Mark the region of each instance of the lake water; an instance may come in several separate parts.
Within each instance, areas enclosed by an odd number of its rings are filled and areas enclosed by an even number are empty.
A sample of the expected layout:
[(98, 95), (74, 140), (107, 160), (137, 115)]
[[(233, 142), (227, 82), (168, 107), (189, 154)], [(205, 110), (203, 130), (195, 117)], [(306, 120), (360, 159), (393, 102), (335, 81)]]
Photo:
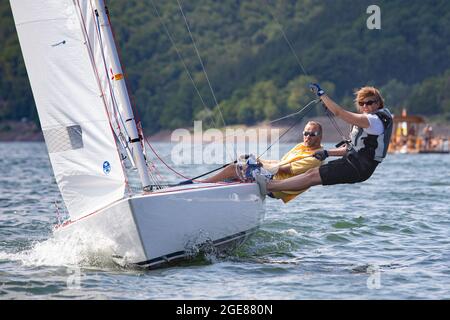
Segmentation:
[[(224, 257), (201, 257), (179, 266), (149, 271), (124, 269), (114, 264), (107, 251), (58, 242), (52, 236), (52, 227), (57, 222), (55, 204), (61, 200), (51, 169), (45, 145), (41, 143), (0, 143), (0, 176), (0, 299), (342, 299), (450, 299), (450, 155), (389, 155), (368, 181), (359, 184), (324, 187), (314, 187), (287, 205), (273, 199), (266, 199), (266, 217), (259, 231), (231, 255)], [(180, 171), (191, 176), (213, 169), (214, 165), (180, 166)], [(170, 152), (169, 145), (159, 144), (157, 149)], [(280, 151), (288, 151), (289, 145), (280, 145)]]

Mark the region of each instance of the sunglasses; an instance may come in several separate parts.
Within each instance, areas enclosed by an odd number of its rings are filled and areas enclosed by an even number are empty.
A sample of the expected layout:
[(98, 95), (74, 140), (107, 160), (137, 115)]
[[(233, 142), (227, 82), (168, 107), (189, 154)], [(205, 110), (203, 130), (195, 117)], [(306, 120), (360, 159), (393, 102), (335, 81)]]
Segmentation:
[(320, 135), (320, 132), (316, 132), (318, 131), (314, 132), (304, 131), (303, 134), (304, 136), (308, 136), (315, 137)]
[(370, 100), (368, 101), (358, 102), (359, 106), (361, 106), (361, 107), (365, 105), (370, 106), (375, 103), (377, 103), (377, 101), (375, 100)]

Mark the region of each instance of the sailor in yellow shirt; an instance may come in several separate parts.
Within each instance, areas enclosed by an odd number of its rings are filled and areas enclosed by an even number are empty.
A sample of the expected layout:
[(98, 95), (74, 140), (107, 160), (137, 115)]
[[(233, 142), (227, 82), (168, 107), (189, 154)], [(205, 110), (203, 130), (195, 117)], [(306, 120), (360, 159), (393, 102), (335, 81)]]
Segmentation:
[[(312, 156), (314, 153), (322, 149), (321, 143), (322, 135), (322, 127), (319, 122), (311, 121), (306, 124), (303, 133), (303, 142), (298, 144), (283, 156), (281, 160), (257, 160), (266, 173), (270, 174), (271, 178), (275, 180), (283, 180), (304, 173), (310, 169), (321, 165), (321, 161)], [(226, 167), (225, 169), (214, 176), (203, 181), (204, 182), (217, 182), (231, 179), (248, 180), (244, 173), (246, 168), (238, 164), (233, 164)], [(277, 191), (268, 195), (274, 198), (280, 199), (285, 203), (293, 199), (301, 193), (308, 189), (297, 191)]]
[[(312, 156), (315, 152), (321, 149), (320, 143), (317, 148), (312, 148), (307, 146), (303, 143), (300, 143), (293, 148), (285, 155), (284, 155), (279, 164), (281, 168), (285, 165), (291, 170), (280, 170), (274, 175), (273, 180), (282, 180), (304, 173), (310, 169), (321, 165), (321, 161)], [(285, 203), (293, 199), (301, 193), (307, 190), (307, 189), (299, 191), (284, 191), (272, 192), (271, 196), (275, 198), (280, 199)], [(311, 140), (315, 138), (311, 136), (304, 137)], [(305, 129), (304, 133), (314, 132), (318, 131), (308, 131)]]

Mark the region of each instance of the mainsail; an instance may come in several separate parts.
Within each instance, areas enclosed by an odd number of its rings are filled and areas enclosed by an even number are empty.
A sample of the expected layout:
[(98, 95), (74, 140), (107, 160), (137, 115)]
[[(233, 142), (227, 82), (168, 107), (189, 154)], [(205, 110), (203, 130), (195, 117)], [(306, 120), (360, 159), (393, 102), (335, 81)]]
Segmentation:
[(120, 122), (116, 113), (117, 107), (114, 103), (114, 89), (111, 84), (107, 60), (103, 51), (98, 22), (93, 14), (91, 0), (10, 0), (11, 6), (27, 70), (55, 177), (71, 219), (75, 219), (95, 211), (123, 197), (126, 189), (126, 179), (117, 146)]

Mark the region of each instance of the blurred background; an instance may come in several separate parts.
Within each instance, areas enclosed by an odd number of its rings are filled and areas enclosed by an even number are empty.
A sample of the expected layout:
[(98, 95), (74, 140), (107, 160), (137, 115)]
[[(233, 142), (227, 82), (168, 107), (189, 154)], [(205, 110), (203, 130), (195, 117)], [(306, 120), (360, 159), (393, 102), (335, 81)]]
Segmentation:
[[(380, 88), (391, 111), (399, 116), (404, 108), (408, 114), (425, 116), (425, 122), (433, 124), (435, 134), (448, 135), (450, 118), (450, 1), (393, 0), (376, 2), (380, 9), (380, 29), (368, 29), (367, 22), (371, 14), (366, 12), (372, 1), (359, 0), (321, 1), (302, 0), (296, 1), (274, 1), (264, 0), (248, 1), (226, 0), (222, 1), (200, 0), (180, 2), (183, 13), (177, 1), (111, 0), (107, 2), (132, 97), (147, 135), (155, 135), (156, 139), (165, 138), (164, 131), (182, 127), (192, 127), (194, 120), (204, 120), (204, 126), (223, 127), (218, 105), (227, 125), (240, 124), (250, 126), (258, 125), (296, 111), (313, 98), (306, 84), (319, 81), (329, 94), (345, 107), (353, 109), (353, 90), (365, 85), (373, 85)], [(0, 140), (42, 140), (37, 114), (8, 1), (0, 0)], [(323, 116), (323, 110), (318, 107), (307, 114), (310, 118)], [(202, 61), (199, 60), (185, 21), (184, 14)], [(203, 63), (211, 84), (211, 90), (202, 67)], [(293, 51), (302, 63), (305, 73), (299, 65)], [(334, 141), (337, 137), (330, 135), (325, 140)], [(190, 72), (193, 82), (186, 71)]]

